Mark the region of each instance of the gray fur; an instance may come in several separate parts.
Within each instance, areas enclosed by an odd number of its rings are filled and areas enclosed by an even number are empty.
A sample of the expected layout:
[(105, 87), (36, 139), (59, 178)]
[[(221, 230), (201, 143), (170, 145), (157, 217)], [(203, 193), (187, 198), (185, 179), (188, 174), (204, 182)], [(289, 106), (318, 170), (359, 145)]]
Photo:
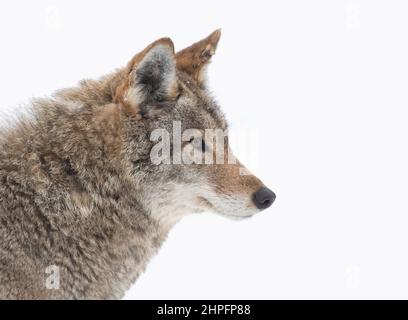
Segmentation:
[[(152, 165), (149, 155), (153, 143), (149, 138), (151, 131), (159, 127), (171, 130), (173, 120), (181, 121), (183, 128), (227, 128), (223, 114), (208, 93), (191, 75), (181, 71), (177, 71), (177, 84), (181, 91), (177, 99), (166, 101), (161, 91), (159, 100), (152, 80), (160, 82), (172, 69), (171, 60), (165, 57), (163, 66), (154, 69), (147, 84), (151, 88), (143, 92), (151, 96), (150, 107), (155, 108), (163, 102), (166, 106), (153, 115), (140, 117), (124, 114), (115, 99), (116, 90), (126, 79), (125, 69), (121, 69), (97, 81), (91, 80), (83, 81), (78, 87), (59, 91), (51, 98), (32, 101), (33, 118), (23, 118), (0, 135), (0, 298), (16, 299), (103, 299), (120, 298), (144, 270), (148, 262), (164, 241), (171, 227), (186, 213), (210, 210), (222, 212), (228, 205), (234, 213), (234, 199), (241, 196), (239, 204), (245, 204), (251, 193), (261, 184), (258, 180), (252, 183), (249, 177), (231, 176), (225, 187), (216, 181), (215, 167), (184, 165)], [(58, 266), (60, 273), (60, 285), (58, 289), (47, 289), (48, 266)], [(142, 66), (139, 76), (149, 74), (146, 68), (157, 65), (149, 63)], [(154, 59), (163, 59), (161, 51), (153, 54)], [(256, 212), (249, 203), (248, 212)]]

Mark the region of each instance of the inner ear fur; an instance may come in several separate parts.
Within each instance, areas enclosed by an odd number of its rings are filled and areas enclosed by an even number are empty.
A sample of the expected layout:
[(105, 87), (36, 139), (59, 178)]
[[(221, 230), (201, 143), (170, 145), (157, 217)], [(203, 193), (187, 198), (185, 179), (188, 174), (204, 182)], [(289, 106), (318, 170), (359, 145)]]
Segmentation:
[(123, 105), (128, 112), (137, 113), (139, 106), (147, 102), (160, 102), (175, 98), (178, 94), (177, 78), (176, 71), (176, 60), (173, 42), (168, 38), (161, 38), (148, 46), (141, 52), (135, 55), (124, 70), (125, 77), (123, 83), (116, 88), (115, 102)]

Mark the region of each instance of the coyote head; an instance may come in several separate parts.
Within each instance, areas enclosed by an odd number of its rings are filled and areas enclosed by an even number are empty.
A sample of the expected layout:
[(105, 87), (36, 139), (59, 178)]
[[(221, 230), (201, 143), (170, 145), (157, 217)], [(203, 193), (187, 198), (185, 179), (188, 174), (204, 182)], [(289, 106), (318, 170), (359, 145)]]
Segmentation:
[(218, 29), (206, 38), (175, 54), (173, 42), (167, 38), (160, 39), (151, 44), (130, 61), (124, 73), (124, 80), (116, 89), (114, 101), (119, 105), (122, 116), (126, 155), (133, 165), (132, 174), (138, 186), (138, 200), (156, 219), (174, 222), (184, 215), (191, 212), (213, 211), (226, 216), (236, 218), (249, 217), (270, 206), (275, 201), (275, 194), (270, 190), (256, 177), (247, 173), (246, 169), (233, 155), (229, 147), (228, 136), (228, 125), (222, 112), (206, 88), (205, 70), (215, 52), (221, 34)]

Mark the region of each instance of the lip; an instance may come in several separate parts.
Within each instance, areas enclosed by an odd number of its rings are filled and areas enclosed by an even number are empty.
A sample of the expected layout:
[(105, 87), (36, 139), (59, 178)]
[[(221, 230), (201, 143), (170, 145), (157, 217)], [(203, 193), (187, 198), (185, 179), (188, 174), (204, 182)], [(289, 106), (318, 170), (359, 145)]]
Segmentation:
[(215, 210), (215, 208), (213, 204), (207, 199), (203, 197), (199, 197), (199, 201), (207, 207), (208, 209)]
[(215, 212), (217, 212), (223, 216), (233, 219), (238, 220), (242, 220), (247, 219), (252, 217), (257, 214), (256, 213), (247, 215), (241, 215), (227, 214), (220, 212), (218, 212), (215, 206), (207, 199), (203, 197), (199, 197), (199, 201), (205, 205), (206, 205), (208, 209), (212, 210)]
[(227, 214), (223, 214), (224, 216), (238, 220), (242, 220), (250, 218), (254, 216), (254, 214), (248, 215), (237, 215)]

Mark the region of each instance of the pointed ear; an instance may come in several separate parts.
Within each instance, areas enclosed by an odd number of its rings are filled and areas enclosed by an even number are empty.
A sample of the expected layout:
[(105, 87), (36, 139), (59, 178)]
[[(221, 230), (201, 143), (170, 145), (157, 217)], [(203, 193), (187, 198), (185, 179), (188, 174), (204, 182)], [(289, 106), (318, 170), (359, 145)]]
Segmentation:
[(159, 103), (171, 100), (177, 96), (178, 92), (174, 46), (172, 42), (169, 38), (162, 38), (149, 45), (145, 50), (135, 56), (129, 63), (125, 71), (125, 81), (117, 88), (115, 100), (122, 103), (128, 109), (133, 109), (132, 113), (140, 111), (140, 106), (150, 103)]
[(201, 84), (205, 81), (205, 69), (212, 57), (215, 53), (221, 34), (221, 30), (219, 29), (212, 33), (206, 38), (196, 43), (189, 47), (184, 49), (176, 54), (177, 67), (181, 70), (190, 74), (196, 80)]

